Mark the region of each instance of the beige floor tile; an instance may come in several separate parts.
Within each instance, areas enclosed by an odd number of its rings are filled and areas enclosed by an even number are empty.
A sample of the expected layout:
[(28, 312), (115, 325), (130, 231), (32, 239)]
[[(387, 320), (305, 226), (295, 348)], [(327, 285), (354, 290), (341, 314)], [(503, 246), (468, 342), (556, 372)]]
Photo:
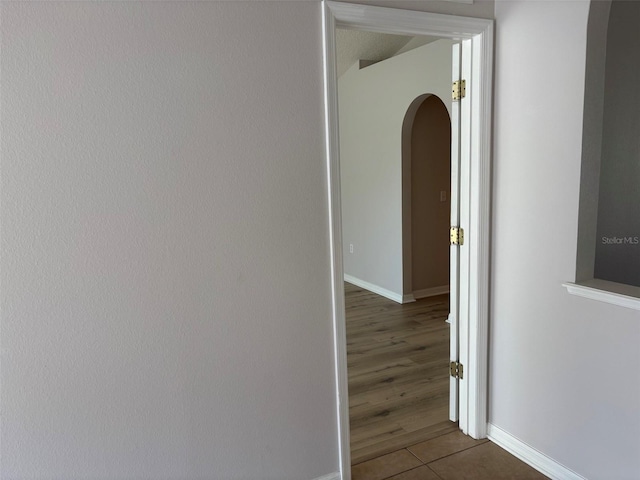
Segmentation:
[(440, 477), (444, 480), (540, 480), (548, 478), (534, 469), (494, 444), (488, 442), (430, 463), (429, 467)]
[(414, 468), (423, 464), (407, 450), (401, 450), (361, 463), (352, 467), (352, 480), (381, 480)]
[(475, 440), (459, 431), (431, 439), (407, 448), (424, 463), (428, 463), (447, 456), (475, 446), (487, 442), (487, 440)]
[(440, 480), (438, 476), (427, 466), (423, 466), (408, 471), (392, 477), (386, 480)]

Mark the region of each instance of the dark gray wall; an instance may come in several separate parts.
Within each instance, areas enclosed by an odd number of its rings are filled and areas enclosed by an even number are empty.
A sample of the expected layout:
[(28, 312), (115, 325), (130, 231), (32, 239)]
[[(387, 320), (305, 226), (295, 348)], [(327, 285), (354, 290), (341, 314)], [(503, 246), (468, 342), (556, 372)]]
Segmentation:
[(607, 33), (611, 2), (607, 1), (591, 2), (589, 12), (585, 76), (582, 147), (582, 162), (580, 174), (580, 186), (578, 236), (576, 266), (576, 283), (594, 279), (594, 270), (596, 247), (599, 185), (602, 148), (603, 120)]
[(614, 1), (611, 5), (607, 42), (602, 149), (594, 277), (640, 287), (640, 90), (637, 86), (637, 75), (640, 70), (640, 28), (640, 2)]

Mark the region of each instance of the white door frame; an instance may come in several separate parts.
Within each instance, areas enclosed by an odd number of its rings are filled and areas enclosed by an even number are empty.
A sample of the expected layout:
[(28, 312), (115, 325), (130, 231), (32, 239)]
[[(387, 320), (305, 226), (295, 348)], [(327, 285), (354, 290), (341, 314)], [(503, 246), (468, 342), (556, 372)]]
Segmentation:
[(461, 257), (468, 260), (468, 267), (460, 280), (468, 283), (468, 298), (460, 298), (460, 360), (464, 367), (464, 379), (460, 382), (466, 398), (461, 400), (461, 429), (474, 438), (484, 438), (487, 434), (487, 394), (489, 271), (491, 129), (492, 124), (493, 20), (471, 18), (364, 5), (341, 3), (323, 0), (323, 16), (325, 95), (325, 114), (330, 240), (332, 263), (332, 288), (335, 364), (341, 480), (350, 480), (350, 459), (349, 420), (342, 237), (338, 113), (335, 37), (335, 27), (367, 30), (375, 32), (408, 35), (425, 35), (471, 41), (472, 48), (471, 75), (467, 82), (467, 90), (471, 100), (471, 136), (466, 140), (470, 153), (469, 175), (466, 182), (459, 187), (466, 190), (468, 201), (468, 224), (460, 225), (465, 230), (465, 244), (460, 248), (468, 250)]

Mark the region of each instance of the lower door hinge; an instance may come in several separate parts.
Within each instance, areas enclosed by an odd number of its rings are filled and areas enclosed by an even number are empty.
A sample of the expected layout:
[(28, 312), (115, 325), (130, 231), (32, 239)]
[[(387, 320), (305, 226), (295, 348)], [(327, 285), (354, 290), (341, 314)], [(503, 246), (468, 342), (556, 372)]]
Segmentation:
[(458, 362), (450, 362), (450, 375), (455, 378), (462, 380), (463, 378), (463, 365)]
[(464, 230), (460, 227), (451, 227), (450, 230), (450, 244), (453, 245), (463, 245), (464, 243)]

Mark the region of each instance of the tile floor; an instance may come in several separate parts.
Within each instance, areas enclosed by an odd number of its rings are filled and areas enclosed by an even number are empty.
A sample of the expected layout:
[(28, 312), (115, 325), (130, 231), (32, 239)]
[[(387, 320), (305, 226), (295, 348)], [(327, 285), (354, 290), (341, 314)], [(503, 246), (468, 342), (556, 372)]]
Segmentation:
[(539, 480), (548, 478), (488, 440), (474, 440), (460, 432), (453, 432), (426, 441), (352, 466), (352, 480), (520, 480)]

